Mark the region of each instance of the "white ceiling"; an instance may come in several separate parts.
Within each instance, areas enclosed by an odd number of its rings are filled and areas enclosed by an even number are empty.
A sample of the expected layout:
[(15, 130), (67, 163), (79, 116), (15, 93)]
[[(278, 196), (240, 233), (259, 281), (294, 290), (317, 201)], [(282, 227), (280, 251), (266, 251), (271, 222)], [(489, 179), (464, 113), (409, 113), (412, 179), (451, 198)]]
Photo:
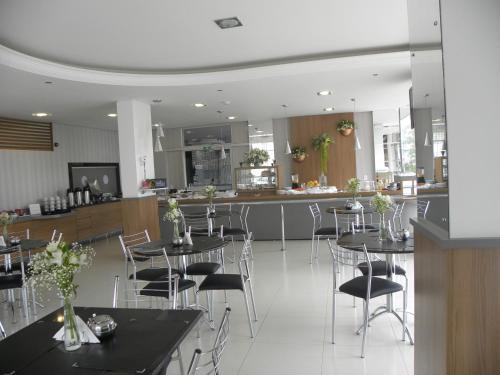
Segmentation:
[[(224, 122), (227, 115), (236, 115), (238, 121), (256, 122), (274, 118), (325, 113), (322, 108), (334, 106), (337, 112), (353, 111), (351, 98), (356, 97), (356, 111), (376, 111), (407, 106), (410, 81), (406, 3), (398, 0), (362, 1), (317, 0), (314, 4), (302, 0), (204, 1), (185, 0), (181, 2), (120, 0), (73, 2), (54, 0), (39, 2), (24, 0), (1, 0), (0, 5), (0, 44), (13, 50), (0, 50), (0, 116), (30, 119), (33, 112), (50, 112), (52, 122), (116, 129), (116, 119), (106, 117), (107, 113), (116, 111), (115, 101), (133, 98), (149, 102), (156, 98), (162, 99), (162, 103), (152, 105), (153, 122), (161, 121), (168, 126), (188, 126)], [(226, 16), (239, 16), (244, 25), (241, 29), (219, 30), (212, 21)], [(333, 90), (333, 96), (317, 97), (316, 92), (324, 89)], [(204, 109), (194, 109), (191, 104), (200, 102), (208, 105)], [(100, 72), (95, 69), (121, 70), (121, 74)], [(76, 69), (72, 66), (85, 66), (95, 70)], [(285, 114), (280, 104), (289, 105)]]
[[(29, 0), (3, 0), (0, 4), (0, 44), (29, 55), (66, 64), (107, 70), (172, 72), (215, 69), (231, 66), (244, 66), (296, 59), (315, 59), (319, 56), (330, 56), (341, 53), (356, 54), (360, 51), (399, 49), (408, 45), (408, 24), (405, 1), (397, 0), (368, 1), (364, 0), (317, 0), (313, 2), (301, 0), (220, 0), (210, 1), (188, 0), (176, 1), (154, 0), (143, 1), (131, 0), (94, 0), (78, 1), (56, 0), (37, 1)], [(238, 15), (244, 26), (239, 28), (220, 30), (212, 20)]]

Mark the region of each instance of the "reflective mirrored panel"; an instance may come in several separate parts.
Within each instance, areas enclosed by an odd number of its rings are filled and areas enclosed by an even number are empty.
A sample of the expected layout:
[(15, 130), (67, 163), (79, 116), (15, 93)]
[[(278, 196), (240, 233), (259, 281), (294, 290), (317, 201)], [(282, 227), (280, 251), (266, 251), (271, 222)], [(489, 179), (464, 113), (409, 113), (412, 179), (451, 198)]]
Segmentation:
[(415, 131), (415, 142), (416, 172), (418, 188), (419, 213), (419, 217), (423, 217), (448, 230), (448, 177), (447, 158), (445, 93), (444, 89), (440, 8), (439, 0), (408, 0), (408, 6), (412, 80), (412, 86), (410, 94), (412, 126)]

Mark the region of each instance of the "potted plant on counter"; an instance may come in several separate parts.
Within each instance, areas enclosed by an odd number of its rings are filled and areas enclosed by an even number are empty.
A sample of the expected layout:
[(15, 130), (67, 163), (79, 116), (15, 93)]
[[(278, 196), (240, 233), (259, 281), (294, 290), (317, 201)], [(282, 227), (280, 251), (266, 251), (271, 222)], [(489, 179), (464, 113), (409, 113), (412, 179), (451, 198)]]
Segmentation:
[(344, 136), (347, 136), (351, 134), (353, 130), (355, 125), (353, 121), (344, 119), (344, 120), (339, 121), (337, 124), (337, 131)]
[(296, 162), (303, 162), (307, 156), (304, 146), (294, 146), (291, 151), (292, 151), (292, 159)]
[(318, 136), (312, 139), (312, 143), (313, 149), (320, 152), (320, 164), (321, 174), (319, 179), (320, 181), (320, 186), (325, 187), (327, 186), (327, 180), (326, 175), (328, 168), (328, 160), (329, 148), (330, 144), (335, 143), (331, 137), (328, 133), (323, 133)]
[(262, 149), (255, 148), (251, 150), (246, 154), (246, 162), (250, 165), (257, 167), (261, 165), (269, 160), (269, 155), (267, 151)]

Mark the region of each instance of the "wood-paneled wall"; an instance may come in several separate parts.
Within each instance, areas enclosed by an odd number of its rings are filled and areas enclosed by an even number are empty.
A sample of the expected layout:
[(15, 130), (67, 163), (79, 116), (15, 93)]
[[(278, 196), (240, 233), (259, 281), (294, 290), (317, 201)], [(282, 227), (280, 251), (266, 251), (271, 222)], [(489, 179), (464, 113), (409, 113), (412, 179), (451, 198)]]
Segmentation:
[(344, 119), (353, 121), (353, 113), (334, 114), (296, 117), (290, 119), (290, 131), (291, 135), (290, 139), (291, 147), (298, 146), (305, 146), (308, 156), (304, 162), (300, 163), (292, 162), (292, 173), (298, 173), (300, 182), (305, 182), (309, 180), (318, 180), (321, 173), (320, 164), (320, 156), (319, 151), (315, 151), (312, 146), (312, 138), (322, 133), (326, 132), (334, 139), (335, 143), (330, 146), (327, 177), (329, 185), (334, 185), (340, 189), (344, 188), (348, 179), (356, 176), (356, 160), (354, 144), (354, 131), (348, 136), (343, 136), (336, 131), (337, 124), (340, 120)]
[(497, 352), (500, 345), (500, 297), (497, 289), (500, 284), (500, 248), (476, 248), (444, 249), (416, 229), (415, 239), (415, 375), (492, 375), (500, 373), (500, 357)]

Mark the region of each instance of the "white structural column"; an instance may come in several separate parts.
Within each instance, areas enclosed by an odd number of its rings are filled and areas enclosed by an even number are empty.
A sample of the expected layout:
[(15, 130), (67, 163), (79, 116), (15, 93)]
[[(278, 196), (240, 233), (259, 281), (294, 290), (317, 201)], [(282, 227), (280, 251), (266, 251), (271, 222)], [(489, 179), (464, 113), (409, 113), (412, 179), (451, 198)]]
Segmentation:
[[(415, 126), (415, 136), (416, 158), (416, 168), (423, 167), (425, 172), (425, 178), (431, 179), (434, 178), (434, 161), (432, 141), (433, 140), (432, 123), (432, 113), (430, 108), (422, 108), (413, 110), (413, 119)], [(425, 146), (425, 139), (427, 135), (429, 142), (429, 146)]]
[(120, 171), (123, 198), (128, 198), (139, 197), (145, 195), (140, 191), (141, 183), (144, 178), (154, 178), (155, 174), (154, 169), (154, 162), (151, 119), (151, 110), (149, 104), (136, 100), (117, 101)]

